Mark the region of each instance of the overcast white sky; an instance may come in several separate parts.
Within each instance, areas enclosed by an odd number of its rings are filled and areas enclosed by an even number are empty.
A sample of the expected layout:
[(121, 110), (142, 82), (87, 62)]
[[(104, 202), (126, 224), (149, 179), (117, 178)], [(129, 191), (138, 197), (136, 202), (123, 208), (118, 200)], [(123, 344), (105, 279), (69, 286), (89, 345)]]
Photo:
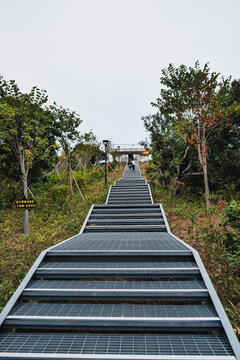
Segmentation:
[(84, 132), (93, 129), (99, 140), (108, 138), (116, 143), (127, 144), (137, 143), (146, 136), (140, 116), (155, 112), (149, 103), (159, 96), (161, 69), (166, 68), (170, 62), (178, 66), (182, 63), (189, 66), (193, 65), (196, 60), (200, 60), (201, 65), (209, 61), (212, 70), (234, 78), (240, 78), (240, 58), (239, 34), (240, 0), (0, 0), (0, 72), (6, 80), (15, 79), (23, 91), (28, 91), (34, 85), (47, 90), (50, 102), (56, 101), (58, 104), (76, 111), (80, 114), (83, 121), (79, 131)]

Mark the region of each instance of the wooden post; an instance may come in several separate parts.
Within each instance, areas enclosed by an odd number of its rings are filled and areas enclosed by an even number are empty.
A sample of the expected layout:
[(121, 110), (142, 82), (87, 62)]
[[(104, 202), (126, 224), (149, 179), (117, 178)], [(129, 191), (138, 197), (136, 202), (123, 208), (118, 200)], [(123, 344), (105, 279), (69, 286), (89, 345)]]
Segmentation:
[(80, 189), (78, 184), (76, 180), (73, 172), (72, 171), (72, 175), (78, 190), (84, 202), (85, 204), (86, 202)]

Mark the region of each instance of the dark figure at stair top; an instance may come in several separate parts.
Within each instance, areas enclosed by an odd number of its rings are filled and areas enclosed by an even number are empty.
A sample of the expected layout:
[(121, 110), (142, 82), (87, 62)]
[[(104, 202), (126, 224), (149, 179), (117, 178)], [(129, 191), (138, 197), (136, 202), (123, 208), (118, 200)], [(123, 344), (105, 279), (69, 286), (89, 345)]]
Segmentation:
[(129, 172), (133, 171), (132, 170), (132, 163), (130, 159), (128, 161)]
[(135, 172), (135, 168), (136, 164), (135, 160), (132, 160), (131, 164), (132, 166), (132, 171)]

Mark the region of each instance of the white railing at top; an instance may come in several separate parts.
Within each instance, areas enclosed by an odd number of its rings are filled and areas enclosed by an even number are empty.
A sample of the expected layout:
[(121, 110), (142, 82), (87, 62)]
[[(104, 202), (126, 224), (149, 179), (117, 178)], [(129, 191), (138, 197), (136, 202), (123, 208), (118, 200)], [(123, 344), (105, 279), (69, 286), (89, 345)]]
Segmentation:
[(117, 149), (119, 151), (144, 151), (147, 150), (143, 147), (137, 144), (114, 144), (113, 148)]

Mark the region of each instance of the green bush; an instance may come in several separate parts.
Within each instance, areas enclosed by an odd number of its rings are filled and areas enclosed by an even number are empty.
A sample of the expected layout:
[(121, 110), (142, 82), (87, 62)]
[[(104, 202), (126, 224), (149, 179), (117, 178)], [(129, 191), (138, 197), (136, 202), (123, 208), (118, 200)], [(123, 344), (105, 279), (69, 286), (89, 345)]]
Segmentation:
[(225, 235), (223, 239), (223, 242), (227, 249), (233, 254), (240, 254), (240, 201), (239, 201), (234, 200), (228, 203), (227, 203), (220, 201), (219, 202), (220, 207), (219, 208), (220, 213), (222, 218), (219, 225), (223, 226), (224, 231)]
[[(90, 170), (92, 171), (87, 171), (86, 176), (86, 182), (85, 184), (84, 178), (83, 171), (74, 172), (74, 175), (77, 182), (80, 188), (81, 188), (87, 184), (92, 184), (96, 182), (101, 181), (104, 175), (105, 174), (101, 171), (95, 170)], [(75, 187), (75, 183), (73, 179), (73, 184)]]
[[(82, 188), (85, 184), (84, 178), (83, 171), (75, 171), (74, 174), (74, 176), (77, 182), (79, 187)], [(73, 186), (75, 186), (75, 182), (73, 178), (72, 180)]]
[(157, 172), (157, 168), (156, 167), (151, 160), (148, 162), (148, 164), (145, 169), (145, 170), (146, 175), (149, 175), (150, 176), (156, 172)]
[(59, 205), (62, 205), (66, 200), (69, 195), (70, 191), (69, 186), (65, 185), (61, 184), (63, 185), (54, 186), (47, 189), (49, 190), (45, 193), (45, 197), (50, 201), (54, 201), (53, 202)]
[(94, 170), (92, 171), (87, 173), (87, 183), (90, 184), (97, 182), (102, 180), (104, 176), (104, 173), (102, 171)]
[(9, 180), (9, 179), (5, 179), (1, 181), (0, 182), (0, 189), (1, 187), (0, 196), (0, 209), (4, 209), (12, 206), (12, 205), (14, 201), (17, 197), (21, 196), (21, 186), (15, 182)]
[(46, 174), (41, 180), (30, 184), (30, 188), (34, 196), (44, 194), (50, 188), (58, 184), (60, 180), (56, 175), (50, 174)]

